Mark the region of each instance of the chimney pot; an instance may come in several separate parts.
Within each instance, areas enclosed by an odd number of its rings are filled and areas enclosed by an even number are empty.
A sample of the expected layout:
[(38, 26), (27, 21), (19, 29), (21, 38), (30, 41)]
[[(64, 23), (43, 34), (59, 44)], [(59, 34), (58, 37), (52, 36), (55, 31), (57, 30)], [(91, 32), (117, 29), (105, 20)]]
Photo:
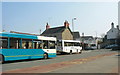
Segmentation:
[(50, 28), (49, 24), (47, 22), (46, 29), (46, 30)]
[(114, 23), (112, 21), (111, 26), (113, 29), (114, 27)]
[(64, 24), (65, 27), (69, 27), (69, 25), (68, 21), (65, 21)]
[(117, 29), (119, 30), (119, 25), (117, 25)]

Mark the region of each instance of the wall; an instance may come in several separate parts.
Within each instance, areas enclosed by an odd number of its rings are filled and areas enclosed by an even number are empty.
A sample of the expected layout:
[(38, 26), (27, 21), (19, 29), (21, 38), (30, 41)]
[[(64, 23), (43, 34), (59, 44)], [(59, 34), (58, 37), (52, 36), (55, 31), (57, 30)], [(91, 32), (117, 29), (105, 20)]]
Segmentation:
[(73, 40), (73, 36), (69, 30), (69, 29), (66, 28), (63, 32), (62, 35), (62, 39), (65, 40)]
[(114, 28), (110, 29), (107, 33), (107, 39), (116, 39), (118, 34), (118, 32), (117, 28)]
[(52, 34), (46, 34), (42, 36), (54, 37), (55, 37), (60, 40), (62, 39), (62, 34), (60, 33), (56, 33)]

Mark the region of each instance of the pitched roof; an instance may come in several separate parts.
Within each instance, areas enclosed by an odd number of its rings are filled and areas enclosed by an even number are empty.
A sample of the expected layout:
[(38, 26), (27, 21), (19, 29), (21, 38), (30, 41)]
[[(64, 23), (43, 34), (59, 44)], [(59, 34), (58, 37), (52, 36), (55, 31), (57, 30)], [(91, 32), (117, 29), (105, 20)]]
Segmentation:
[(92, 40), (93, 38), (93, 36), (84, 36), (80, 37), (85, 39), (83, 40), (87, 40), (91, 38)]
[(80, 36), (79, 32), (72, 32), (73, 36), (73, 38), (80, 38)]
[[(63, 26), (59, 26), (61, 27), (50, 28), (45, 30), (41, 35), (51, 34), (58, 33), (62, 33), (65, 29), (67, 27)], [(68, 26), (68, 28), (70, 31), (71, 32), (70, 28)]]

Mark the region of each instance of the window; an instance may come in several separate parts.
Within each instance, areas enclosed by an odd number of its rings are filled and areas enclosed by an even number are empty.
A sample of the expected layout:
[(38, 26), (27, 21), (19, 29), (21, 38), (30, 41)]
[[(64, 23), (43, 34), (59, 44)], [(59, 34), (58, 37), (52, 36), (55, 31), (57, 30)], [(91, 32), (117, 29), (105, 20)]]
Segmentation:
[(49, 48), (51, 49), (55, 49), (55, 41), (49, 41)]
[(64, 41), (64, 46), (68, 46), (69, 45), (65, 42)]
[(71, 42), (64, 42), (64, 46), (73, 46), (73, 43)]
[(69, 46), (73, 46), (75, 44), (73, 42), (69, 42), (68, 45)]
[(43, 42), (39, 40), (35, 40), (33, 41), (34, 49), (43, 49)]
[(24, 39), (22, 39), (22, 48), (25, 49), (32, 49), (33, 47), (32, 40)]
[(48, 42), (49, 41), (45, 40), (43, 42), (43, 49), (48, 49), (49, 47), (48, 46)]
[(75, 42), (74, 45), (75, 46), (80, 46), (80, 43)]
[(10, 38), (10, 48), (13, 49), (19, 49), (20, 47), (20, 39), (14, 38)]
[(0, 49), (7, 49), (8, 47), (8, 38), (0, 38)]
[(97, 45), (95, 44), (91, 44), (91, 46), (95, 47)]

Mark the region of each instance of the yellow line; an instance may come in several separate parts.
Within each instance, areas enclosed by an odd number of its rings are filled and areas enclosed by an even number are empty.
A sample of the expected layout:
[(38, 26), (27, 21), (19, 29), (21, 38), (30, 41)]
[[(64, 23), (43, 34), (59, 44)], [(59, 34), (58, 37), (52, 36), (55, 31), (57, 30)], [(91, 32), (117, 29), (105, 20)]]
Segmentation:
[[(44, 54), (39, 54), (41, 55), (23, 55), (11, 56), (4, 56), (7, 57), (19, 57), (30, 56), (44, 56)], [(57, 55), (55, 54), (47, 54), (50, 55)]]
[(11, 56), (4, 56), (7, 57), (18, 57), (29, 56), (43, 56), (43, 54), (39, 55), (23, 55)]

